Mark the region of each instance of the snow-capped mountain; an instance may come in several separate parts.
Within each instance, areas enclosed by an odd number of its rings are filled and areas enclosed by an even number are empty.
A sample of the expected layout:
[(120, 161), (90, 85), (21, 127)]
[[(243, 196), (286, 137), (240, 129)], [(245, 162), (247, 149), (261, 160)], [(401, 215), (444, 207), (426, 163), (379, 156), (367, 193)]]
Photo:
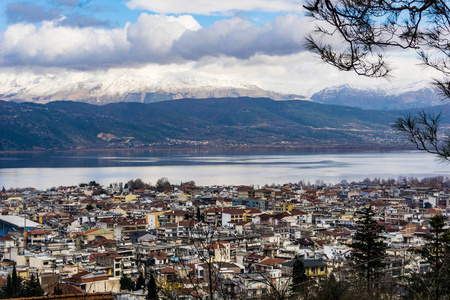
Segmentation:
[(343, 85), (334, 87), (326, 88), (312, 95), (311, 98), (314, 102), (363, 108), (364, 109), (389, 110), (430, 107), (431, 106), (441, 105), (445, 103), (445, 99), (440, 96), (437, 90), (425, 82), (418, 82), (407, 86), (385, 89), (381, 87), (366, 88), (349, 85)]
[(45, 75), (23, 74), (18, 77), (0, 74), (0, 99), (4, 100), (25, 101), (40, 103), (63, 100), (81, 101), (96, 104), (104, 104), (114, 102), (140, 102), (147, 103), (165, 100), (188, 98), (208, 98), (231, 97), (266, 97), (278, 100), (295, 99), (305, 99), (305, 97), (294, 95), (277, 93), (263, 89), (256, 85), (245, 81), (217, 76), (213, 77), (208, 75), (194, 76), (183, 72), (159, 74), (155, 75), (151, 73), (138, 71), (134, 72), (127, 71), (123, 72), (108, 72), (88, 73), (82, 72), (58, 73), (58, 75)]
[(381, 86), (344, 85), (326, 88), (315, 93), (309, 98), (293, 94), (288, 94), (272, 91), (258, 84), (220, 74), (193, 72), (186, 68), (165, 70), (159, 67), (132, 70), (126, 69), (111, 69), (106, 71), (86, 72), (80, 71), (56, 72), (52, 74), (37, 75), (33, 73), (26, 73), (6, 72), (0, 73), (0, 100), (10, 100), (18, 102), (26, 101), (40, 103), (62, 100), (80, 101), (95, 104), (103, 104), (115, 102), (140, 102), (145, 103), (186, 98), (265, 97), (277, 100), (312, 100), (319, 103), (349, 106), (367, 109), (397, 109), (418, 108), (444, 104), (442, 99), (434, 89), (425, 81), (402, 86), (391, 87)]

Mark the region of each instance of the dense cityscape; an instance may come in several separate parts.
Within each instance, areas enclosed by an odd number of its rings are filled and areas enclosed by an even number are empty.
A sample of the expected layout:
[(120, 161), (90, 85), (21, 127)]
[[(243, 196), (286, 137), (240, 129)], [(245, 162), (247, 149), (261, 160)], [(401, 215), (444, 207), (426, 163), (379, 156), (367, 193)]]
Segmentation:
[[(176, 185), (161, 177), (154, 186), (137, 179), (124, 183), (112, 183), (103, 186), (94, 181), (73, 186), (63, 186), (46, 190), (2, 188), (0, 209), (1, 293), (3, 298), (30, 296), (72, 294), (89, 295), (90, 299), (104, 299), (110, 297), (121, 299), (330, 299), (326, 293), (340, 293), (338, 299), (346, 299), (358, 293), (365, 299), (375, 297), (395, 299), (408, 296), (417, 290), (415, 276), (421, 276), (421, 282), (425, 282), (440, 258), (424, 252), (433, 238), (441, 236), (442, 252), (450, 244), (443, 233), (450, 206), (450, 179), (441, 177), (419, 179), (400, 177), (396, 180), (365, 179), (361, 182), (342, 182), (335, 185), (326, 184), (322, 181), (291, 183), (273, 186), (198, 186), (192, 181)], [(437, 287), (444, 289), (448, 274), (441, 281), (431, 278)], [(365, 251), (361, 244), (374, 246), (367, 256), (358, 257)], [(440, 221), (440, 232), (436, 233), (436, 221)]]

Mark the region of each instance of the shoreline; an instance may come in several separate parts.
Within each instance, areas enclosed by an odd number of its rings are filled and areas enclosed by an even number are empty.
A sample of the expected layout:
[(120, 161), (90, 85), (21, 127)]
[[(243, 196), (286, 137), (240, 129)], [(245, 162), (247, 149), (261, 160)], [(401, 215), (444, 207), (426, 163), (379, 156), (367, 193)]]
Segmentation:
[(300, 152), (332, 152), (337, 151), (360, 152), (381, 152), (404, 151), (413, 151), (418, 149), (411, 147), (370, 147), (369, 144), (366, 148), (362, 147), (361, 148), (355, 147), (261, 147), (232, 147), (202, 148), (184, 147), (176, 148), (178, 147), (142, 148), (108, 148), (86, 149), (60, 149), (38, 150), (14, 150), (0, 151), (0, 154), (10, 154), (55, 153), (66, 153), (100, 152), (115, 151), (119, 152), (130, 151), (136, 152), (141, 151), (147, 151), (151, 152), (156, 151), (164, 151), (168, 152), (173, 151), (200, 152), (221, 152), (225, 151), (236, 152), (254, 151), (256, 152), (261, 151)]

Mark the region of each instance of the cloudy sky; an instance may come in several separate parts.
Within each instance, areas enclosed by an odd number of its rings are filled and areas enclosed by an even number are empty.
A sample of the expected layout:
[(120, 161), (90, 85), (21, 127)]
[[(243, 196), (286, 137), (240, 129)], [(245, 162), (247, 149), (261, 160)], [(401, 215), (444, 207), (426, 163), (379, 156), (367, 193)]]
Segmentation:
[(165, 72), (189, 74), (194, 77), (211, 77), (218, 76), (232, 80), (242, 80), (276, 92), (304, 94), (308, 95), (324, 87), (343, 84), (380, 85), (391, 89), (429, 79), (431, 74), (417, 66), (418, 61), (415, 55), (389, 54), (395, 69), (391, 81), (365, 79), (350, 73), (340, 72), (325, 64), (304, 49), (304, 36), (312, 27), (310, 20), (305, 17), (301, 1), (293, 0), (90, 0), (1, 0), (0, 5), (2, 15), (0, 19), (0, 75), (19, 78), (25, 74), (49, 74), (72, 73), (101, 74), (133, 71), (158, 73)]

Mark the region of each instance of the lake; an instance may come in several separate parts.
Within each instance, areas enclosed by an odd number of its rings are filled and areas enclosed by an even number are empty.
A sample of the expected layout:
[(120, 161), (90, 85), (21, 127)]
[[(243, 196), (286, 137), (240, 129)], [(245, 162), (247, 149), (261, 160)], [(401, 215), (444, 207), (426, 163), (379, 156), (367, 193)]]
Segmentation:
[(278, 184), (291, 182), (323, 180), (327, 183), (337, 183), (344, 179), (348, 181), (358, 181), (367, 178), (392, 178), (396, 179), (400, 176), (412, 176), (420, 178), (440, 175), (449, 176), (450, 164), (438, 160), (434, 155), (416, 151), (376, 152), (305, 152), (253, 151), (172, 151), (127, 150), (123, 151), (40, 152), (36, 153), (0, 153), (0, 187), (35, 187), (40, 189), (64, 185), (73, 185), (94, 180), (102, 184), (117, 182), (126, 182), (131, 179), (141, 178), (145, 182), (155, 183), (159, 178), (165, 177), (174, 183), (193, 180), (199, 185), (203, 185)]

